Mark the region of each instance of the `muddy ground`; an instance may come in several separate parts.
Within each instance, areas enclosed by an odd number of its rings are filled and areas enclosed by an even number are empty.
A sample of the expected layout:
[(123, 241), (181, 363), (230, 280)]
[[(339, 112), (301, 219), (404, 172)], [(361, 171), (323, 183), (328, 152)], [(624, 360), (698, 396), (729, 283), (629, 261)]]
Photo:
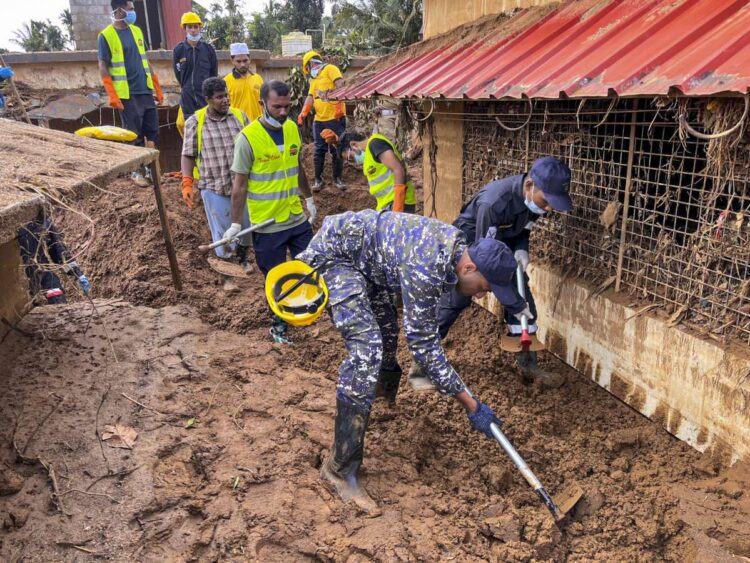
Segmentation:
[[(555, 390), (523, 385), (511, 359), (497, 347), (501, 329), (496, 319), (476, 306), (464, 314), (445, 343), (448, 354), (471, 389), (504, 419), (507, 433), (553, 494), (574, 479), (588, 492), (564, 527), (557, 528), (499, 447), (472, 430), (458, 405), (437, 395), (416, 395), (403, 384), (395, 410), (376, 402), (366, 445), (364, 484), (383, 508), (383, 516), (370, 519), (342, 503), (319, 482), (318, 470), (332, 439), (336, 371), (345, 348), (326, 316), (312, 327), (294, 330), (292, 348), (271, 344), (260, 273), (242, 281), (240, 295), (224, 295), (218, 277), (193, 250), (209, 236), (201, 209), (191, 213), (183, 205), (177, 180), (165, 182), (165, 194), (185, 287), (181, 297), (173, 294), (152, 193), (120, 180), (80, 200), (77, 207), (95, 221), (93, 227), (76, 214), (59, 218), (93, 283), (96, 309), (88, 302), (34, 309), (0, 347), (1, 378), (0, 459), (5, 465), (0, 490), (0, 559), (13, 561), (108, 560), (293, 561), (742, 561), (750, 557), (750, 475), (746, 465), (723, 470), (555, 359), (544, 356), (545, 367), (563, 374), (567, 383)], [(372, 205), (357, 172), (346, 170), (350, 190), (342, 195), (329, 187), (317, 197), (322, 214)], [(114, 427), (132, 449), (118, 448), (104, 430)], [(403, 341), (398, 356), (405, 369), (410, 363)]]

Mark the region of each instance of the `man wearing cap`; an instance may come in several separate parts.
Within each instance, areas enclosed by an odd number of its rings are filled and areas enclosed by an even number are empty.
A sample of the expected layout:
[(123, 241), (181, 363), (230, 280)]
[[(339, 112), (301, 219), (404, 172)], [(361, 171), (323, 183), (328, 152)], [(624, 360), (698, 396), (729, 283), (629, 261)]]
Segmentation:
[[(544, 157), (536, 160), (527, 174), (516, 175), (492, 182), (482, 188), (462, 209), (454, 225), (463, 231), (469, 240), (478, 240), (490, 236), (502, 241), (512, 249), (517, 261), (525, 271), (529, 263), (529, 235), (536, 221), (547, 212), (566, 212), (572, 210), (572, 201), (569, 192), (571, 174), (567, 165), (553, 157)], [(438, 313), (441, 337), (445, 337), (461, 311), (471, 304), (471, 299), (454, 292), (443, 296)], [(518, 354), (518, 363), (524, 375), (534, 377), (544, 374), (537, 366), (536, 351)], [(529, 308), (529, 334), (537, 332), (537, 312), (534, 300), (528, 285), (528, 276), (524, 274), (525, 293)], [(432, 387), (416, 365), (411, 367), (410, 382), (415, 389), (428, 390)], [(520, 335), (522, 331), (520, 317), (505, 308), (504, 317), (510, 335)]]
[(251, 61), (247, 44), (243, 43), (232, 43), (230, 47), (230, 56), (233, 66), (232, 71), (223, 78), (227, 84), (231, 106), (244, 112), (251, 122), (257, 119), (262, 115), (262, 106), (260, 102), (260, 91), (264, 81), (261, 76), (250, 70)]
[(527, 307), (510, 282), (517, 265), (512, 253), (504, 243), (487, 237), (469, 245), (464, 233), (453, 226), (420, 215), (364, 210), (327, 217), (307, 248), (296, 258), (320, 270), (328, 289), (330, 317), (346, 343), (348, 355), (339, 368), (334, 441), (330, 456), (321, 468), (321, 476), (346, 501), (351, 500), (372, 516), (379, 514), (378, 507), (359, 482), (358, 473), (363, 460), (364, 440), (372, 404), (376, 396), (385, 397), (391, 404), (395, 400), (402, 372), (396, 360), (398, 328), (396, 313), (390, 297), (392, 293), (400, 293), (403, 303), (403, 328), (410, 351), (440, 392), (457, 400), (465, 409), (472, 426), (491, 438), (490, 424), (501, 424), (490, 407), (473, 398), (447, 358), (441, 344), (437, 311), (441, 296), (447, 291), (455, 291), (467, 297), (481, 296), (492, 290), (508, 310), (518, 313)]
[(218, 77), (218, 61), (214, 47), (202, 40), (202, 28), (203, 24), (199, 16), (193, 12), (188, 12), (182, 15), (180, 24), (186, 35), (186, 39), (177, 45), (173, 50), (173, 69), (177, 80), (181, 87), (180, 107), (185, 121), (199, 109), (206, 106), (206, 102), (202, 95), (202, 86), (207, 77)]
[(328, 98), (329, 92), (344, 85), (344, 80), (340, 69), (334, 65), (324, 62), (320, 54), (314, 51), (309, 51), (303, 56), (302, 67), (303, 73), (310, 76), (310, 82), (309, 93), (305, 101), (297, 122), (300, 127), (313, 108), (315, 115), (313, 124), (314, 154), (314, 164), (315, 176), (312, 188), (315, 192), (322, 189), (325, 158), (326, 153), (330, 153), (332, 158), (333, 180), (335, 187), (341, 190), (347, 189), (342, 179), (343, 171), (343, 161), (335, 147), (327, 142), (321, 133), (325, 130), (329, 130), (341, 138), (345, 129), (345, 104), (341, 101), (333, 101)]

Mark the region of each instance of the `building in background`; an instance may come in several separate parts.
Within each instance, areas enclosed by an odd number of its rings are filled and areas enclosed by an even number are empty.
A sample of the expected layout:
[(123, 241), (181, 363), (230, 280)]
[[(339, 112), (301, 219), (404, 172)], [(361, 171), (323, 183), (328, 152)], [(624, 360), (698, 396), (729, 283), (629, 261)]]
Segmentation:
[[(192, 9), (190, 0), (134, 0), (135, 7), (137, 14), (137, 24), (142, 30), (149, 50), (164, 49), (170, 49), (184, 38), (179, 23), (182, 14)], [(111, 10), (109, 0), (70, 0), (70, 9), (72, 17), (76, 46), (76, 50), (95, 50), (97, 46), (97, 38), (100, 31), (111, 23)]]

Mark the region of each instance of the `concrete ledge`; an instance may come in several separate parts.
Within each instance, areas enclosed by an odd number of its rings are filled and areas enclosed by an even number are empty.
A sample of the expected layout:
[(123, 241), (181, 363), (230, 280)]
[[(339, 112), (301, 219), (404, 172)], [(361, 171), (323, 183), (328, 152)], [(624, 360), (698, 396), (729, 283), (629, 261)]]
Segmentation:
[(622, 303), (622, 296), (611, 292), (596, 296), (582, 282), (563, 279), (557, 272), (538, 266), (530, 269), (531, 285), (539, 308), (541, 337), (550, 351), (641, 413), (662, 425), (671, 433), (700, 451), (719, 455), (726, 463), (750, 459), (750, 347), (741, 345), (725, 347), (691, 334), (680, 327), (668, 328), (663, 320), (646, 314), (634, 318), (636, 311)]

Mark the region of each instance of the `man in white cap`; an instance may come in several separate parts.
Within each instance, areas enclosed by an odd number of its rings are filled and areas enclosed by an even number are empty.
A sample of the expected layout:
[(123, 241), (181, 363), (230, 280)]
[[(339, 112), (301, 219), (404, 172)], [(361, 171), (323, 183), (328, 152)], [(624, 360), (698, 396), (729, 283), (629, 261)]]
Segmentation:
[(230, 55), (233, 66), (233, 70), (224, 77), (229, 93), (231, 106), (240, 110), (245, 113), (250, 121), (256, 120), (262, 113), (262, 107), (260, 103), (260, 90), (263, 84), (263, 78), (250, 70), (251, 61), (247, 44), (243, 43), (232, 43), (230, 47)]

